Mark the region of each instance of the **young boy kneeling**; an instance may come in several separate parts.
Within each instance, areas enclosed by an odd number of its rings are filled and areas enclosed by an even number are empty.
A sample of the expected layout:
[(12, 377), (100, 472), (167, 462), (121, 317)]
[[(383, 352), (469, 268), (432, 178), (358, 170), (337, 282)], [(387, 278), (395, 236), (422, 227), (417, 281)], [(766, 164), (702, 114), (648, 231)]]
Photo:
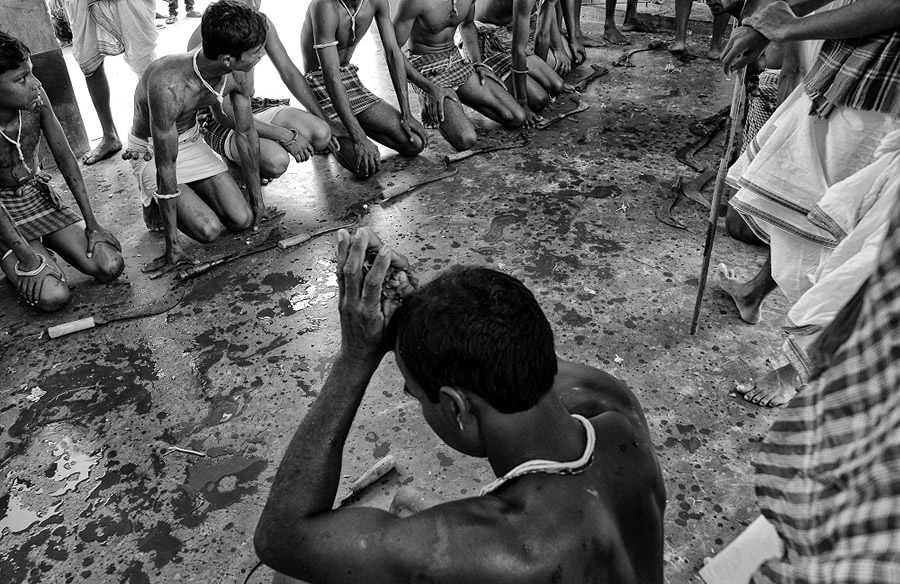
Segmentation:
[[(51, 250), (82, 272), (104, 283), (115, 279), (122, 273), (124, 266), (119, 241), (94, 218), (80, 169), (60, 124), (38, 79), (34, 77), (28, 46), (0, 31), (0, 251), (2, 271), (29, 304), (49, 313), (61, 308), (69, 301), (69, 291), (64, 273), (56, 262)], [(38, 150), (42, 133), (81, 211), (81, 217), (67, 207), (49, 183), (50, 175), (41, 171)]]

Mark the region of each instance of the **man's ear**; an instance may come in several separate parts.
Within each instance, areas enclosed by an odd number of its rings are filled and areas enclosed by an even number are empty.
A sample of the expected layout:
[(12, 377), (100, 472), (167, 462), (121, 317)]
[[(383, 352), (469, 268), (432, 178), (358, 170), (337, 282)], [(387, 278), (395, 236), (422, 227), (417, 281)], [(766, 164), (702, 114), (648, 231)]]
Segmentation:
[(472, 415), (472, 404), (465, 392), (458, 388), (451, 386), (442, 386), (439, 390), (439, 400), (442, 406), (446, 408), (448, 415), (456, 419), (461, 423), (467, 418)]

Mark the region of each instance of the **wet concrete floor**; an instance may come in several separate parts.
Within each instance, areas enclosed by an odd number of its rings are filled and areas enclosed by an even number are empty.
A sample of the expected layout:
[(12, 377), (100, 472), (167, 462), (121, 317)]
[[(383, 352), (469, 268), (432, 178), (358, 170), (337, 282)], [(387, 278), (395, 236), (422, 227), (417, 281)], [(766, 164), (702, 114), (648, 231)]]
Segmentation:
[[(72, 304), (57, 314), (32, 312), (6, 283), (0, 287), (0, 582), (242, 582), (255, 562), (251, 535), (283, 450), (326, 375), (339, 344), (332, 237), (286, 251), (273, 250), (227, 265), (184, 285), (143, 275), (139, 267), (163, 251), (163, 239), (144, 230), (128, 165), (116, 159), (83, 170), (99, 219), (119, 235), (128, 267), (118, 282), (104, 287), (67, 268), (73, 287)], [(734, 396), (732, 384), (780, 363), (778, 327), (787, 308), (779, 298), (767, 305), (761, 325), (744, 325), (725, 296), (709, 286), (698, 336), (688, 335), (708, 212), (687, 200), (674, 209), (687, 231), (665, 226), (654, 217), (678, 174), (696, 175), (674, 159), (675, 150), (693, 139), (686, 126), (728, 105), (731, 86), (714, 63), (701, 59), (683, 64), (664, 51), (636, 54), (633, 68), (612, 68), (621, 47), (589, 49), (589, 60), (611, 70), (582, 95), (590, 109), (543, 131), (532, 131), (528, 146), (460, 161), (456, 175), (380, 205), (380, 192), (409, 178), (440, 171), (449, 148), (434, 131), (428, 151), (411, 161), (386, 154), (383, 175), (358, 183), (327, 157), (291, 167), (286, 175), (263, 189), (268, 202), (288, 211), (282, 222), (257, 234), (230, 235), (210, 246), (189, 245), (200, 259), (356, 217), (409, 257), (424, 280), (455, 263), (490, 265), (513, 274), (534, 290), (555, 329), (559, 354), (607, 370), (627, 382), (644, 406), (666, 479), (666, 578), (671, 584), (695, 582), (704, 557), (716, 553), (755, 517), (751, 460), (774, 415)], [(407, 484), (448, 500), (471, 495), (491, 474), (487, 463), (455, 453), (436, 438), (402, 390), (400, 374), (389, 356), (373, 380), (346, 448), (345, 483), (389, 452), (398, 459), (398, 469), (364, 494), (364, 503), (386, 507), (397, 489)], [(165, 315), (108, 325), (52, 341), (44, 332), (48, 326), (172, 295), (184, 295), (179, 305)], [(762, 251), (736, 242), (720, 231), (713, 262), (728, 261), (747, 275), (763, 262)], [(120, 132), (128, 128), (129, 107), (120, 100), (134, 80), (127, 71), (113, 84)], [(177, 51), (195, 24), (181, 21), (163, 32), (160, 43)], [(373, 66), (363, 66), (363, 77), (380, 95), (391, 95), (387, 78)], [(262, 69), (259, 94), (279, 96), (287, 92)], [(706, 165), (717, 165), (722, 136), (699, 156)], [(516, 138), (479, 120), (487, 136)], [(634, 34), (635, 45), (671, 35)], [(370, 36), (371, 60), (380, 66), (379, 44)], [(303, 13), (273, 4), (270, 15)], [(262, 568), (250, 582), (267, 582), (270, 573)], [(600, 36), (599, 24), (586, 21), (586, 32)], [(207, 455), (166, 451), (172, 445)], [(694, 35), (700, 53), (708, 40)], [(570, 107), (565, 96), (551, 108)], [(588, 74), (584, 65), (570, 79)]]

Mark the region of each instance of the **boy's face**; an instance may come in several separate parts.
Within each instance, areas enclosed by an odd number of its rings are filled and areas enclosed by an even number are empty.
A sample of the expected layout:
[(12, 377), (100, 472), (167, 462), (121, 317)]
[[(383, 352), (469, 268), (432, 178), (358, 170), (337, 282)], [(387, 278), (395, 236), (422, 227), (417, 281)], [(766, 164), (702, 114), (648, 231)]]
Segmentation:
[(33, 109), (39, 105), (41, 84), (33, 74), (30, 58), (24, 61), (16, 68), (0, 74), (0, 109), (15, 110), (26, 110)]
[(233, 70), (246, 72), (251, 70), (266, 54), (265, 45), (260, 45), (241, 54), (240, 58), (231, 60), (231, 67)]

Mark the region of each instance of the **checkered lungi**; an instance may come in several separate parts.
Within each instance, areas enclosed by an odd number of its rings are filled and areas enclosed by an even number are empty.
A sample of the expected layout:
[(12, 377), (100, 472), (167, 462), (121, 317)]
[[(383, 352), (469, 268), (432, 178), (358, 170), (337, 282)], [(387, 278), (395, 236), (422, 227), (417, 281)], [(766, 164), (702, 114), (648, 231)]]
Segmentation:
[[(375, 95), (362, 84), (357, 74), (358, 68), (354, 64), (350, 64), (340, 68), (340, 77), (347, 94), (353, 115), (357, 115), (383, 100)], [(314, 95), (326, 114), (332, 119), (338, 119), (338, 114), (334, 107), (326, 89), (322, 69), (308, 72), (305, 77), (311, 88)]]
[[(444, 51), (436, 53), (417, 54), (409, 53), (408, 57), (413, 67), (434, 84), (443, 88), (456, 89), (465, 84), (474, 72), (469, 60), (465, 58), (455, 46)], [(414, 91), (425, 96), (427, 92), (413, 84)]]
[[(408, 57), (412, 66), (431, 82), (440, 87), (455, 90), (467, 82), (474, 72), (469, 60), (463, 57), (458, 48), (454, 47), (437, 53), (415, 54), (409, 53)], [(422, 109), (421, 117), (424, 126), (428, 128), (439, 127), (440, 121), (431, 119), (424, 104), (428, 98), (426, 91), (414, 84), (410, 84), (418, 95)]]
[[(7, 211), (24, 239), (28, 241), (36, 240), (82, 220), (82, 217), (65, 205), (59, 195), (49, 183), (51, 175), (44, 173), (40, 173), (16, 187), (0, 187), (0, 203)], [(0, 241), (0, 256), (10, 248)]]
[[(235, 131), (219, 123), (212, 114), (208, 106), (197, 112), (197, 119), (203, 139), (216, 153), (223, 157), (227, 157), (226, 150), (226, 144)], [(267, 98), (251, 97), (252, 115), (256, 115), (278, 107), (289, 106), (290, 98)]]
[(784, 555), (764, 562), (753, 577), (754, 584), (868, 584), (900, 582), (900, 390), (900, 327), (896, 326), (900, 318), (900, 204), (895, 204), (874, 272), (860, 290), (836, 316), (831, 326), (822, 333), (814, 361), (821, 375), (791, 401), (771, 426), (757, 456), (755, 490), (762, 514), (773, 524), (785, 546)]
[(502, 27), (476, 21), (476, 26), (478, 33), (478, 44), (483, 63), (491, 68), (500, 79), (505, 80), (511, 73), (511, 44), (503, 41), (501, 32)]
[[(535, 39), (538, 15), (536, 4), (535, 9), (530, 16), (528, 40), (526, 47), (526, 56), (534, 55)], [(511, 51), (512, 44), (513, 24), (502, 26), (498, 34), (503, 42), (509, 45)]]

